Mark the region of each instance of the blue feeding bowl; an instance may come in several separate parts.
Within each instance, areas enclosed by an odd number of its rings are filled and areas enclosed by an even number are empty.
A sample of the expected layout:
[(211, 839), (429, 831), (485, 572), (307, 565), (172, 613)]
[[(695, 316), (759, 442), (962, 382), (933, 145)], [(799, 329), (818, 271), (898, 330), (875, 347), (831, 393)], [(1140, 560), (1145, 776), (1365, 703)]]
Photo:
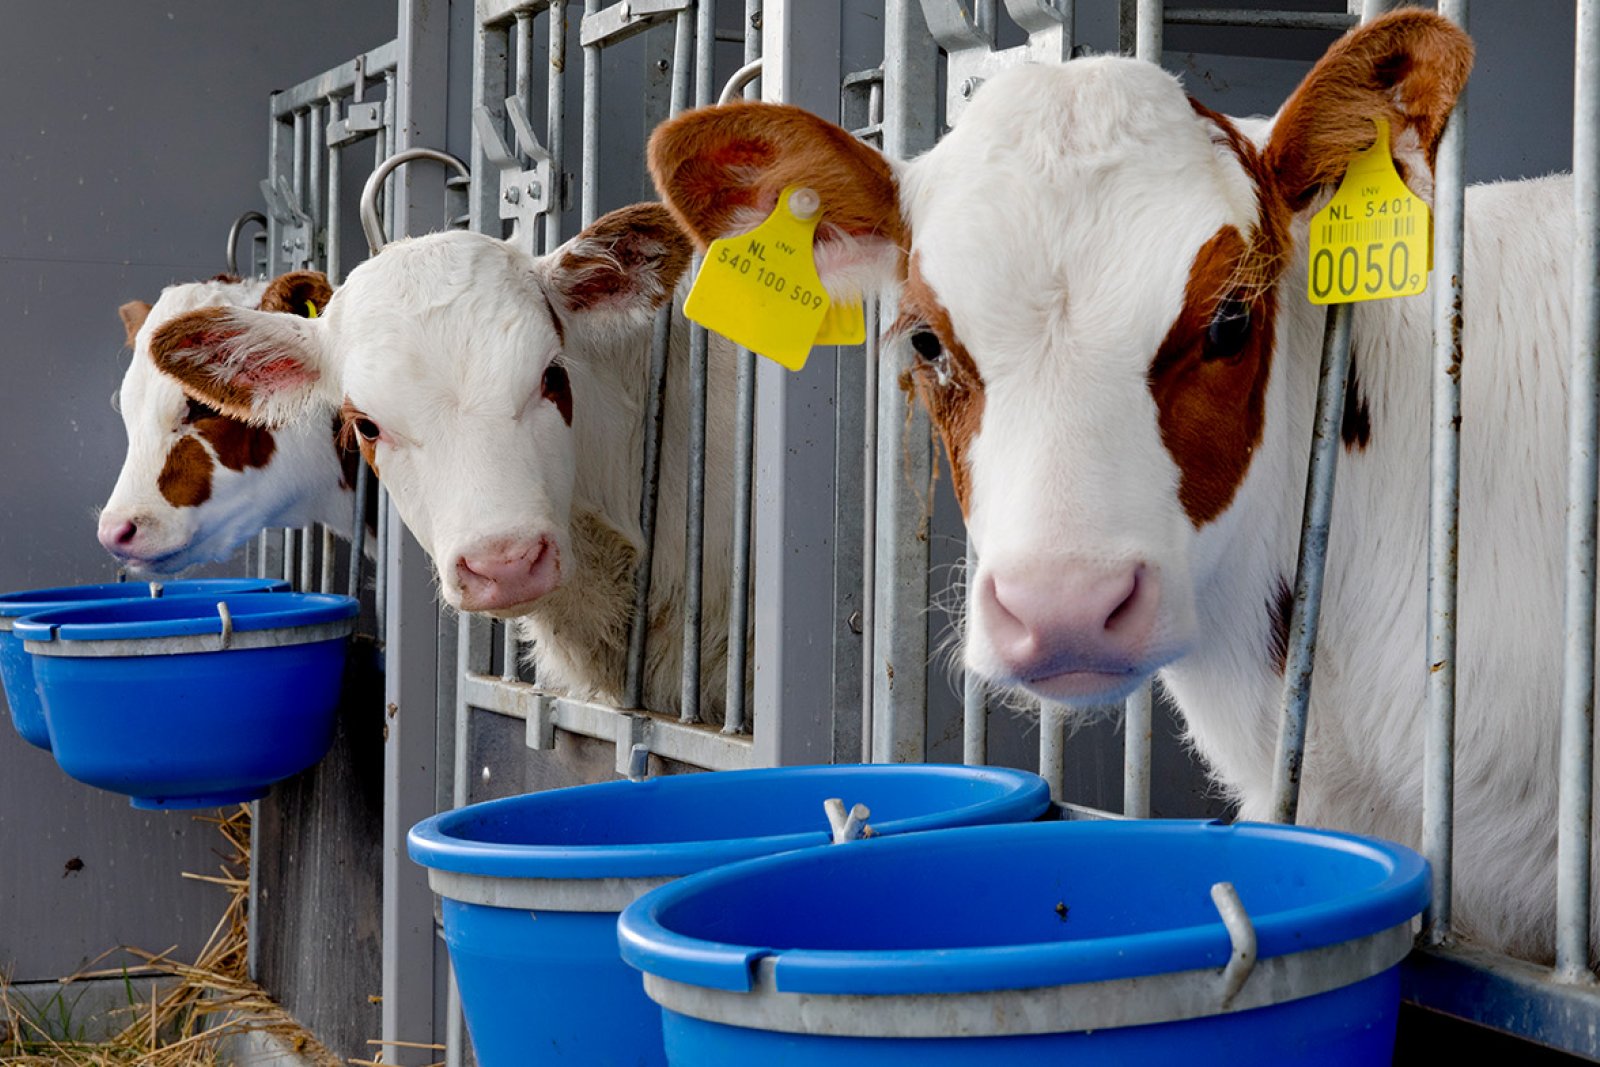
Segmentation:
[(111, 583), (39, 589), (0, 595), (0, 680), (15, 728), (26, 741), (42, 749), (52, 749), (44, 712), (36, 691), (32, 659), (11, 632), (15, 619), (43, 611), (95, 602), (189, 595), (218, 596), (249, 592), (288, 590), (288, 582), (269, 579), (202, 579), (165, 582)]
[(1172, 1063), (1192, 1067), (1388, 1064), (1392, 1056), (1399, 1002), (1398, 965), (1413, 943), (1413, 921), (1428, 901), (1429, 867), (1415, 852), (1386, 842), (1293, 827), (1189, 821), (1047, 823), (954, 830), (758, 859), (687, 878), (652, 892), (624, 910), (618, 926), (622, 957), (645, 974), (645, 989), (662, 1006), (668, 1062), (676, 1067), (759, 1064), (763, 1067), (847, 1067), (1057, 1064), (1090, 1067)]
[[(1048, 786), (1034, 774), (1000, 769), (926, 765), (800, 767), (708, 773), (567, 788), (483, 803), (434, 816), (411, 829), (411, 858), (429, 869), (430, 886), (442, 897), (443, 928), (477, 1059), (484, 1067), (562, 1062), (587, 1066), (664, 1064), (660, 1013), (644, 993), (640, 979), (617, 955), (616, 914), (649, 890), (684, 876), (735, 861), (829, 843), (833, 839), (823, 802), (833, 798), (870, 807), (869, 824), (879, 838), (944, 827), (1035, 819), (1049, 806)], [(889, 842), (870, 839), (865, 850)]]
[(37, 685), (58, 762), (68, 775), (88, 784), (131, 796), (134, 807), (155, 809), (209, 807), (261, 798), (272, 784), (315, 764), (331, 746), (347, 639), (354, 626), (359, 604), (349, 597), (303, 593), (258, 593), (217, 598), (191, 596), (106, 602), (39, 613), (15, 621), (12, 633), (33, 656)]

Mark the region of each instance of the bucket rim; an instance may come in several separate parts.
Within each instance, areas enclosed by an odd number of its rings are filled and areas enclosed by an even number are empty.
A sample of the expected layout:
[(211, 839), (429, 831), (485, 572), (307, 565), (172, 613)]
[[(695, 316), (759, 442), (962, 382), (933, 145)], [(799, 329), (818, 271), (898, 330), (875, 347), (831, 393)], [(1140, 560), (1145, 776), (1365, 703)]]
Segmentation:
[(17, 619), (42, 612), (90, 606), (108, 601), (134, 601), (195, 596), (227, 596), (250, 593), (291, 591), (291, 584), (283, 579), (213, 578), (147, 582), (138, 581), (46, 587), (0, 594), (0, 630), (10, 630)]
[[(295, 643), (348, 635), (359, 612), (359, 602), (348, 596), (332, 594), (258, 591), (217, 596), (189, 595), (169, 598), (98, 601), (42, 611), (13, 620), (12, 633), (35, 654), (59, 656), (105, 654), (137, 654), (136, 644), (158, 645), (175, 638), (213, 637), (222, 634), (265, 634), (270, 631), (294, 632), (294, 641), (269, 643)], [(112, 606), (130, 611), (130, 618), (99, 621), (97, 616)], [(228, 607), (226, 620), (219, 612), (218, 604)], [(176, 607), (189, 608), (193, 609), (170, 615)]]

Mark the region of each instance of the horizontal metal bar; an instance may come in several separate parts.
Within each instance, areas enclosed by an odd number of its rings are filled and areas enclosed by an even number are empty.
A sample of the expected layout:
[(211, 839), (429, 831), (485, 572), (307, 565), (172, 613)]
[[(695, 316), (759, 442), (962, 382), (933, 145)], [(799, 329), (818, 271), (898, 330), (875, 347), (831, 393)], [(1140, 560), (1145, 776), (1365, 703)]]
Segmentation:
[(1205, 25), (1239, 27), (1330, 30), (1341, 32), (1357, 24), (1359, 19), (1358, 15), (1337, 12), (1265, 11), (1242, 9), (1170, 9), (1165, 12), (1164, 21), (1169, 25)]
[(753, 767), (753, 743), (749, 735), (727, 735), (714, 726), (682, 723), (675, 718), (644, 712), (632, 712), (594, 703), (553, 696), (534, 685), (481, 674), (464, 674), (459, 689), (464, 706), (530, 722), (530, 747), (549, 747), (549, 732), (555, 729), (615, 743), (626, 735), (630, 744), (644, 744), (652, 754), (694, 766), (719, 770)]
[(1119, 813), (1075, 803), (1055, 802), (1050, 805), (1050, 810), (1053, 814), (1053, 818), (1066, 821), (1120, 821), (1128, 818)]
[(580, 44), (584, 47), (612, 45), (628, 39), (693, 7), (694, 0), (630, 0), (625, 2), (613, 4), (592, 15), (585, 15), (580, 26)]
[(490, 26), (511, 21), (518, 15), (537, 15), (550, 7), (550, 0), (479, 0), (476, 4), (476, 18), (479, 26)]
[(329, 97), (340, 96), (353, 92), (358, 77), (358, 66), (363, 77), (368, 79), (397, 69), (399, 51), (397, 41), (389, 41), (360, 56), (289, 88), (271, 95), (271, 113), (275, 119), (283, 119)]
[(1402, 966), (1402, 996), (1410, 1003), (1590, 1059), (1600, 1059), (1600, 1031), (1593, 1022), (1600, 1013), (1600, 984), (1557, 982), (1549, 969), (1490, 952), (1457, 944), (1449, 947), (1417, 947)]

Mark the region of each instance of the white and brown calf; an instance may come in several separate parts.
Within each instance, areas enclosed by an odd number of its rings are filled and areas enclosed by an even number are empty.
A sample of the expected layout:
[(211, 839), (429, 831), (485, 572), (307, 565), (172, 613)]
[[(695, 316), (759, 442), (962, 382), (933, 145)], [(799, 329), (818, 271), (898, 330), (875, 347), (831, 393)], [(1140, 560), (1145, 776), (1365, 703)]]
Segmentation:
[[(1436, 15), (1408, 9), (1356, 29), (1336, 44), (1271, 121), (1235, 122), (1191, 102), (1175, 79), (1150, 64), (1111, 56), (1013, 69), (987, 82), (951, 134), (919, 160), (895, 163), (813, 116), (789, 107), (740, 103), (684, 115), (656, 132), (650, 162), (660, 190), (698, 242), (740, 233), (765, 216), (786, 184), (816, 188), (825, 208), (816, 259), (834, 292), (897, 284), (901, 323), (917, 353), (916, 388), (943, 437), (978, 558), (964, 650), (967, 666), (992, 681), (1067, 703), (1105, 703), (1157, 672), (1182, 709), (1190, 739), (1249, 819), (1268, 815), (1286, 634), (1325, 313), (1306, 301), (1307, 221), (1374, 136), (1374, 118), (1388, 120), (1403, 178), (1431, 199), (1433, 151), (1473, 60), (1469, 39)], [(1494, 946), (1541, 958), (1552, 949), (1572, 192), (1567, 177), (1479, 186), (1467, 193), (1456, 887), (1460, 929)], [(1431, 296), (1361, 304), (1355, 311), (1353, 357), (1301, 806), (1303, 820), (1418, 843), (1421, 823)]]
[[(643, 543), (639, 512), (652, 318), (672, 299), (691, 255), (690, 242), (660, 205), (646, 204), (608, 214), (552, 254), (535, 258), (484, 234), (444, 233), (396, 242), (354, 270), (318, 319), (298, 319), (233, 308), (201, 309), (167, 323), (151, 339), (156, 364), (224, 412), (257, 424), (282, 425), (319, 404), (337, 404), (407, 525), (433, 559), (444, 599), (460, 610), (520, 619), (542, 686), (580, 698), (621, 700), (635, 568)], [(652, 709), (675, 710), (680, 704), (688, 404), (684, 323), (675, 315), (665, 410), (645, 700)], [(703, 712), (718, 722), (724, 702), (727, 612), (732, 520), (733, 368), (731, 348), (716, 339), (710, 353), (704, 583)]]
[(105, 549), (136, 573), (170, 574), (200, 563), (223, 560), (265, 527), (323, 523), (348, 536), (352, 520), (354, 453), (337, 446), (334, 413), (327, 411), (272, 430), (249, 425), (186, 395), (176, 381), (158, 372), (151, 357), (150, 338), (165, 322), (201, 308), (245, 307), (288, 316), (307, 316), (308, 306), (324, 307), (331, 293), (323, 274), (295, 271), (269, 283), (228, 277), (167, 287), (154, 305), (137, 300), (119, 308), (133, 357), (114, 400), (128, 435), (128, 449), (116, 485), (99, 515), (98, 537)]

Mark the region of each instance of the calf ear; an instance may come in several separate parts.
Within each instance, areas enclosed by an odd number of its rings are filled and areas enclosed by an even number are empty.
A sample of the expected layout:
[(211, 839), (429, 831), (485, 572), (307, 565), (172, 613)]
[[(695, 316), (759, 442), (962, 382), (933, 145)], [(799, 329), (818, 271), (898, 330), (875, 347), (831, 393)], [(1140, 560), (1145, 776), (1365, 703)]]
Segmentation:
[(689, 240), (666, 209), (658, 204), (643, 202), (604, 215), (546, 258), (553, 299), (564, 319), (590, 314), (620, 317), (641, 322), (670, 300), (693, 252)]
[(337, 403), (339, 393), (327, 380), (329, 368), (323, 352), (322, 321), (232, 307), (210, 307), (184, 314), (166, 322), (151, 335), (150, 352), (158, 369), (176, 379), (186, 392), (226, 414), (255, 425), (277, 427), (304, 416), (317, 402)]
[(794, 106), (746, 102), (736, 102), (689, 112), (658, 127), (649, 142), (648, 163), (658, 191), (699, 246), (752, 229), (772, 212), (783, 189), (791, 185), (815, 189), (822, 203), (822, 221), (817, 230), (815, 253), (820, 278), (835, 297), (846, 298), (903, 278), (910, 232), (900, 210), (897, 183), (888, 159), (841, 128)]
[(1320, 60), (1276, 116), (1263, 158), (1290, 210), (1300, 212), (1341, 180), (1351, 158), (1373, 144), (1375, 118), (1388, 122), (1392, 151), (1403, 179), (1419, 196), (1431, 201), (1433, 164), (1444, 125), (1467, 80), (1473, 61), (1473, 45), (1465, 33), (1451, 22), (1426, 10), (1402, 9), (1351, 30)]
[(263, 311), (293, 314), (303, 317), (315, 318), (321, 315), (332, 295), (332, 288), (324, 274), (314, 271), (295, 271), (280, 276), (272, 281), (262, 295), (258, 307)]
[(135, 343), (137, 333), (148, 317), (153, 305), (143, 301), (131, 301), (119, 306), (118, 313), (125, 330), (125, 344), (132, 349)]

